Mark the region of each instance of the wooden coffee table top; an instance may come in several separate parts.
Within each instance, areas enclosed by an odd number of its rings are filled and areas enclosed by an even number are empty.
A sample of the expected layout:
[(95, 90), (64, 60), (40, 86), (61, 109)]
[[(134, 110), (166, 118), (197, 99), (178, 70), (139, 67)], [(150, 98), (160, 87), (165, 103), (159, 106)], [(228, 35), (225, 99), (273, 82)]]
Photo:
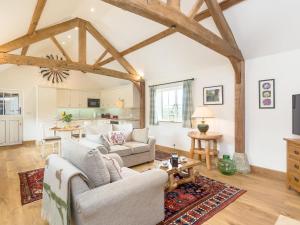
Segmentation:
[(169, 161), (168, 167), (164, 167), (160, 166), (160, 170), (161, 169), (165, 171), (169, 174), (172, 174), (180, 172), (180, 171), (195, 167), (196, 166), (198, 166), (202, 163), (198, 160), (196, 160), (187, 158), (187, 162), (183, 163), (181, 163), (177, 166), (179, 167), (172, 167), (171, 163)]

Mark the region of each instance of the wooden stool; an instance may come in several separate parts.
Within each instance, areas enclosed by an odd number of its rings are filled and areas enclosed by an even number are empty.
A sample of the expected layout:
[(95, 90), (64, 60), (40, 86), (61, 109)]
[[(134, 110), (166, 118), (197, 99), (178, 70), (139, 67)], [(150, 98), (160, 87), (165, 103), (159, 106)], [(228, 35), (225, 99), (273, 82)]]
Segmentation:
[[(43, 138), (41, 142), (39, 143), (40, 147), (41, 155), (42, 158), (46, 158), (48, 155), (48, 154), (45, 149), (47, 145), (52, 147), (52, 154), (54, 153), (58, 153), (56, 154), (61, 155), (61, 137), (57, 136), (53, 136), (51, 137), (47, 137)], [(57, 148), (57, 152), (56, 150)]]
[[(190, 158), (192, 158), (193, 159), (195, 154), (199, 154), (200, 159), (203, 159), (205, 155), (207, 168), (211, 170), (211, 156), (213, 157), (218, 156), (218, 152), (217, 148), (218, 140), (222, 138), (222, 134), (218, 133), (211, 133), (201, 134), (200, 132), (196, 131), (192, 131), (188, 133), (188, 135), (191, 139), (191, 143)], [(205, 148), (202, 148), (201, 143), (201, 141), (205, 142)], [(198, 145), (198, 149), (196, 146), (196, 141)]]

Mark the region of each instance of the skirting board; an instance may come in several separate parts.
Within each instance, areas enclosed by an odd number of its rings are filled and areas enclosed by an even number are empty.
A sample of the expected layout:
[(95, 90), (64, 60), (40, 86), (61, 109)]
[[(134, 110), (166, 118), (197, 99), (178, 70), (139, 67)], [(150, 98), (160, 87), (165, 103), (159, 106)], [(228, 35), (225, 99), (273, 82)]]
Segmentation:
[[(251, 165), (251, 173), (254, 174), (258, 174), (256, 175), (267, 177), (272, 179), (276, 178), (274, 179), (285, 181), (286, 179), (286, 173), (284, 172), (277, 171)], [(180, 156), (182, 156), (189, 157), (189, 153), (190, 152), (179, 149), (176, 149), (169, 147), (158, 145), (156, 145), (156, 150), (159, 150), (164, 152), (171, 153), (175, 152)]]

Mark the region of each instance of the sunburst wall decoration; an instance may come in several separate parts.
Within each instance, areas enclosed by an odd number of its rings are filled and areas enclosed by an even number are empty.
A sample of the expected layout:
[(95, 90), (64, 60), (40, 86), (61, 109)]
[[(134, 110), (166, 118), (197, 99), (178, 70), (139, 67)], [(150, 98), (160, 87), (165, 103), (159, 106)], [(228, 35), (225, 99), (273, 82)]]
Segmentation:
[[(60, 69), (58, 68), (54, 68), (40, 67), (42, 76), (54, 84), (55, 83), (61, 83), (70, 76), (69, 70)], [(47, 55), (46, 58), (52, 60), (65, 60), (61, 57), (60, 57), (57, 55), (53, 56), (55, 55), (49, 54), (51, 55)]]

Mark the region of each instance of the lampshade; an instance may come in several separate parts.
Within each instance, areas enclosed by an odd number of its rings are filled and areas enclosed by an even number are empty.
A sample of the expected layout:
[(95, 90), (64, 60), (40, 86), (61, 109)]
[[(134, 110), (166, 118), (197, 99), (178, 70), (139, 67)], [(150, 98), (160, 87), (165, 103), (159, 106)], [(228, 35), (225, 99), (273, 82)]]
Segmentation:
[(117, 108), (124, 108), (124, 99), (118, 99), (115, 104)]
[(199, 106), (201, 107), (197, 107), (192, 116), (192, 118), (213, 118), (215, 117), (213, 113), (210, 109), (210, 108), (203, 106)]

